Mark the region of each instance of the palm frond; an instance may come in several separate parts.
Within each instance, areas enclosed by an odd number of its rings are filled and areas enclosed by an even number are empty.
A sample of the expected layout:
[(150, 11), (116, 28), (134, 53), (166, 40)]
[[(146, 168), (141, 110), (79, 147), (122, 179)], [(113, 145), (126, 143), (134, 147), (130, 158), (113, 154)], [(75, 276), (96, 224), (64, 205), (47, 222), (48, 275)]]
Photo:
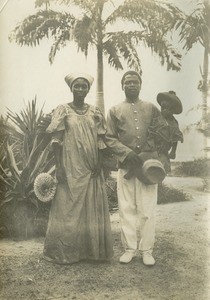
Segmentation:
[(173, 28), (177, 21), (184, 18), (184, 14), (174, 5), (159, 1), (151, 0), (127, 0), (122, 4), (106, 19), (105, 24), (112, 24), (120, 19), (126, 21), (133, 22), (139, 24), (141, 29), (148, 29), (153, 31), (158, 28), (165, 32), (170, 30)]
[[(83, 13), (88, 15), (92, 15), (95, 10), (96, 12), (96, 8), (99, 2), (100, 3), (105, 2), (105, 0), (72, 0), (58, 0), (56, 1), (62, 4), (69, 5), (75, 5), (75, 6), (80, 8), (83, 12)], [(52, 1), (54, 0), (49, 0)]]
[(172, 70), (179, 71), (181, 68), (181, 54), (175, 49), (173, 47), (168, 41), (166, 38), (159, 39), (158, 36), (155, 36), (151, 34), (145, 34), (143, 39), (141, 40), (144, 42), (145, 46), (150, 48), (152, 52), (152, 54), (154, 54), (158, 55), (160, 59), (161, 65), (165, 65), (167, 66), (167, 70)]
[(23, 22), (17, 26), (9, 36), (9, 41), (15, 40), (17, 44), (21, 45), (34, 46), (38, 45), (41, 40), (46, 37), (47, 38), (51, 37), (56, 38), (62, 34), (67, 36), (69, 32), (72, 28), (75, 22), (75, 18), (70, 14), (61, 12), (57, 12), (50, 10), (46, 10), (44, 11), (40, 11), (35, 14), (30, 16), (23, 20)]
[(38, 135), (34, 138), (33, 142), (33, 146), (30, 152), (28, 150), (27, 152), (26, 159), (26, 163), (23, 167), (23, 170), (21, 176), (23, 180), (24, 177), (24, 180), (28, 180), (28, 178), (26, 178), (30, 175), (28, 175), (34, 167), (36, 163), (39, 156), (40, 156), (40, 152), (42, 151), (43, 147), (43, 140), (41, 140), (38, 144)]
[(24, 133), (26, 130), (27, 129), (25, 124), (24, 122), (17, 113), (13, 113), (9, 108), (7, 114), (7, 115), (10, 120), (16, 125), (16, 130), (20, 132), (20, 133)]
[(71, 40), (71, 32), (69, 31), (64, 31), (58, 36), (54, 36), (54, 42), (52, 46), (51, 47), (49, 55), (49, 60), (51, 64), (53, 63), (56, 53), (62, 48), (66, 46), (66, 42), (70, 40)]
[(48, 155), (49, 155), (49, 149), (47, 146), (42, 152), (38, 158), (34, 167), (30, 175), (29, 181), (31, 182), (34, 181), (36, 176), (43, 171), (44, 167), (44, 163), (46, 163)]
[(122, 65), (120, 61), (120, 57), (122, 57), (126, 61), (129, 68), (133, 68), (137, 71), (141, 72), (141, 64), (136, 49), (136, 45), (139, 39), (143, 37), (143, 32), (138, 31), (134, 32), (135, 31), (130, 31), (126, 33), (121, 31), (122, 32), (116, 32), (108, 33), (106, 36), (106, 42), (104, 43), (104, 47), (106, 50), (106, 54), (110, 56), (109, 57), (108, 59), (110, 64), (114, 66), (117, 69), (122, 69)]
[(20, 181), (20, 172), (17, 165), (14, 154), (13, 150), (13, 146), (11, 144), (11, 146), (7, 143), (6, 149), (7, 161), (9, 169), (13, 175), (16, 179), (16, 180)]
[(84, 15), (82, 19), (77, 21), (74, 28), (74, 38), (78, 46), (78, 49), (85, 53), (86, 57), (87, 56), (88, 50), (88, 46), (89, 44), (93, 44), (96, 38), (97, 26), (96, 22), (92, 19), (85, 15)]
[(8, 110), (7, 115), (9, 120), (13, 122), (16, 126), (16, 130), (21, 133), (23, 134), (27, 134), (30, 136), (36, 134), (36, 126), (41, 120), (43, 116), (43, 107), (41, 108), (39, 112), (38, 111), (36, 107), (36, 96), (30, 103), (29, 101), (27, 105), (25, 108), (21, 110), (20, 114), (12, 112), (10, 109), (6, 109)]
[(12, 201), (13, 199), (13, 197), (11, 196), (7, 196), (5, 195), (4, 199), (1, 200), (0, 207), (1, 208), (6, 204)]
[(208, 1), (206, 1), (198, 3), (197, 8), (188, 16), (182, 21), (177, 23), (176, 28), (176, 29), (180, 29), (180, 42), (184, 43), (184, 44), (183, 48), (187, 50), (188, 51), (192, 48), (194, 44), (199, 43), (208, 50), (208, 53), (210, 53), (210, 4), (208, 4)]
[(48, 7), (48, 6), (52, 0), (35, 0), (35, 7), (40, 7), (44, 5), (46, 6), (44, 7)]
[(105, 57), (106, 56), (108, 57), (108, 61), (109, 65), (115, 68), (116, 70), (123, 69), (123, 68), (122, 64), (120, 60), (120, 56), (118, 52), (118, 50), (115, 46), (111, 39), (107, 39), (107, 40), (103, 45)]
[(11, 137), (15, 140), (21, 140), (23, 136), (21, 135), (23, 134), (18, 131), (17, 131), (16, 127), (12, 125), (9, 121), (8, 115), (6, 119), (4, 119), (1, 115), (0, 124), (0, 140), (1, 144), (5, 142), (10, 137)]

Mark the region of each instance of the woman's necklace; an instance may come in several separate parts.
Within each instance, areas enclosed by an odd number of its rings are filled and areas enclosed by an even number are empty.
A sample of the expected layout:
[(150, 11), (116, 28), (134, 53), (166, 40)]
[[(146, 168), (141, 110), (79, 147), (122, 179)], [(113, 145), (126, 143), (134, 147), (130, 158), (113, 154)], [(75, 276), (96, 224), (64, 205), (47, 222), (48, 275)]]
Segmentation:
[(72, 101), (70, 104), (69, 102), (69, 105), (76, 113), (80, 115), (84, 115), (87, 111), (89, 109), (89, 105), (86, 103), (85, 103), (80, 107), (76, 106)]

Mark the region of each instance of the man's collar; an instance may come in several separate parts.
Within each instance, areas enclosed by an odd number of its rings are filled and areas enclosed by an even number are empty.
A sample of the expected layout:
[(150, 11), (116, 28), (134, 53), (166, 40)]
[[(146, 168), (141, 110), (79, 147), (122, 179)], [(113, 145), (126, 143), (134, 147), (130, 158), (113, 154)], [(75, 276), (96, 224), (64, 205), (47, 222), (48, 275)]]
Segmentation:
[(135, 103), (142, 100), (139, 99), (139, 97), (135, 99), (130, 99), (126, 97), (125, 101), (129, 103)]

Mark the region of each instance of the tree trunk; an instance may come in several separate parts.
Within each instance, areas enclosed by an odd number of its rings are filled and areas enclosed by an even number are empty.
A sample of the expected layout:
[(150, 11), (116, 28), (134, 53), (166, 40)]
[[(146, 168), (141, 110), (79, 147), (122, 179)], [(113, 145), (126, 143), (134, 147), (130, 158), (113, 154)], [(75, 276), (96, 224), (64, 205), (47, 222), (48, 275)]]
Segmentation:
[[(208, 79), (208, 66), (209, 68), (208, 50), (206, 46), (204, 49), (203, 74), (203, 78), (202, 93), (202, 123), (204, 127), (204, 131), (207, 127), (207, 123), (210, 121), (208, 119), (207, 121), (208, 111), (208, 92), (209, 88)], [(209, 158), (210, 156), (210, 138), (204, 135), (204, 154), (205, 158)]]
[(99, 8), (99, 16), (97, 24), (97, 69), (96, 96), (96, 106), (100, 109), (103, 114), (105, 113), (104, 98), (103, 79), (103, 23), (101, 18), (103, 9), (103, 2), (101, 2), (101, 4)]
[(104, 115), (105, 111), (104, 100), (103, 81), (103, 50), (101, 45), (98, 45), (97, 52), (97, 75), (96, 98), (96, 106), (99, 107), (99, 108)]

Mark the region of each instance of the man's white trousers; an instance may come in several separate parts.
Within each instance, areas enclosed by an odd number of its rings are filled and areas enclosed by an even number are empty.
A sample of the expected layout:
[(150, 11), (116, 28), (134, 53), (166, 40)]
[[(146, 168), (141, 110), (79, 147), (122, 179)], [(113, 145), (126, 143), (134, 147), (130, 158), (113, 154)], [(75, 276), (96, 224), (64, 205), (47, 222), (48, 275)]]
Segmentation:
[[(128, 172), (123, 169), (118, 169), (117, 185), (118, 201), (121, 226), (121, 237), (124, 248), (128, 251), (135, 251), (137, 248), (142, 251), (152, 250), (154, 246), (155, 238), (155, 217), (157, 202), (157, 184), (153, 185), (146, 185), (140, 182), (137, 178), (133, 177), (128, 180), (123, 177)], [(137, 226), (139, 226), (141, 239), (138, 246), (137, 235)]]

